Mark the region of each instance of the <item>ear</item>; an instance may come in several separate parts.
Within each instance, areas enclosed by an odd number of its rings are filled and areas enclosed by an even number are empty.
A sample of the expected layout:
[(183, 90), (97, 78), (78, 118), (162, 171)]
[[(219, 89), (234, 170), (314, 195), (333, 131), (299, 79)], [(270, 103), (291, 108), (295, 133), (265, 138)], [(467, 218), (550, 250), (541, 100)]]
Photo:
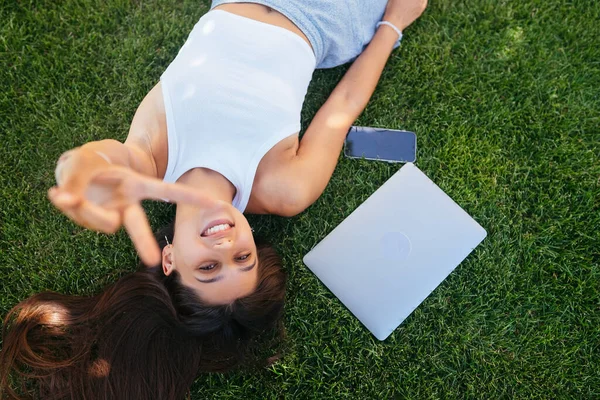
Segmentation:
[(173, 247), (172, 245), (168, 245), (163, 248), (162, 255), (162, 263), (163, 271), (166, 276), (170, 275), (173, 270), (174, 270), (173, 258)]

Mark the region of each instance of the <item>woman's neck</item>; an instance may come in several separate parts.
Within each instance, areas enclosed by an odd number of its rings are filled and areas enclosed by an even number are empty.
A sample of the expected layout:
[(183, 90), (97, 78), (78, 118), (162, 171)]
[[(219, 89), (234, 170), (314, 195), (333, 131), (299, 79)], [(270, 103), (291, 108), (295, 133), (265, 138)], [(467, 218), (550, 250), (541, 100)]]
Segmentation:
[(229, 180), (219, 173), (205, 168), (195, 168), (188, 171), (177, 180), (178, 183), (184, 184), (201, 190), (208, 195), (213, 198), (231, 203), (236, 193), (236, 188)]

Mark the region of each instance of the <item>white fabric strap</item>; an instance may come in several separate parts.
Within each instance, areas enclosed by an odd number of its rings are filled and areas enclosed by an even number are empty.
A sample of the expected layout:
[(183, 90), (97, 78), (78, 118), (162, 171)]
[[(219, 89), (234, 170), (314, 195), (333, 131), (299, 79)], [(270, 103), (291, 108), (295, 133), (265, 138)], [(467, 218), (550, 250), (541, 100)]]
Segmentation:
[(386, 25), (392, 28), (398, 35), (398, 42), (400, 42), (403, 36), (403, 35), (400, 29), (398, 29), (395, 25), (388, 21), (382, 21), (378, 23), (377, 23), (376, 27), (379, 28), (379, 26), (384, 25)]

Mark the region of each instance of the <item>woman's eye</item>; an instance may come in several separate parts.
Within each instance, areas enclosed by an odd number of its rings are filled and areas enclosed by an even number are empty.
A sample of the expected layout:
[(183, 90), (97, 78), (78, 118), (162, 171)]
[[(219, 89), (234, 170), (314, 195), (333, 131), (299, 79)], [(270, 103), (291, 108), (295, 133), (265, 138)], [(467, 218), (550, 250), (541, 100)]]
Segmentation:
[(250, 254), (246, 254), (246, 255), (241, 256), (236, 259), (239, 261), (244, 261), (250, 257)]
[(216, 264), (210, 264), (212, 265), (205, 266), (198, 268), (201, 270), (209, 271), (215, 268), (216, 266)]

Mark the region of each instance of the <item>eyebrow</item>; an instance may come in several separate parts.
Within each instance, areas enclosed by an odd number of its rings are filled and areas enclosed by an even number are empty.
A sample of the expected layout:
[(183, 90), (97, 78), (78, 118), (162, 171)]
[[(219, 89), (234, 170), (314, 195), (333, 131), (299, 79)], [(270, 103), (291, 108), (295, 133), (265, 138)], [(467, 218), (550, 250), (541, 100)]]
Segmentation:
[[(215, 277), (210, 279), (204, 280), (197, 278), (196, 278), (199, 282), (204, 283), (211, 283), (219, 281), (223, 279), (223, 275), (219, 275)], [(248, 266), (239, 269), (243, 272), (248, 272), (254, 268), (256, 264), (256, 260), (255, 259), (254, 263)]]

